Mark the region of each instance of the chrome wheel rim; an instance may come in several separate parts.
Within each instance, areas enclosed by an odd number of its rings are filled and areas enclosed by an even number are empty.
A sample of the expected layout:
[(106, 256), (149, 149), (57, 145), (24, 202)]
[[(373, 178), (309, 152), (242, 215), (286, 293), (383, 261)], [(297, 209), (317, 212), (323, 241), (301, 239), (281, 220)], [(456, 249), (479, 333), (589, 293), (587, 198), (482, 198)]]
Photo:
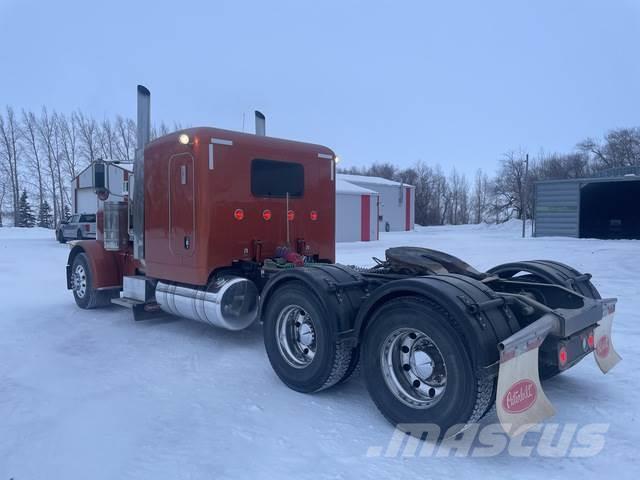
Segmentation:
[(282, 309), (278, 316), (276, 324), (277, 340), (279, 351), (284, 360), (291, 366), (295, 368), (303, 368), (309, 365), (313, 360), (315, 356), (317, 347), (316, 330), (313, 320), (307, 311), (297, 305), (290, 305)]
[(402, 328), (394, 331), (384, 340), (380, 353), (380, 361), (385, 382), (395, 397), (412, 408), (426, 409), (432, 407), (440, 401), (446, 389), (447, 375), (446, 365), (441, 352), (433, 340), (423, 332), (410, 328)]
[(79, 298), (84, 298), (87, 290), (87, 275), (84, 266), (79, 264), (76, 267), (74, 271), (74, 290), (76, 294)]

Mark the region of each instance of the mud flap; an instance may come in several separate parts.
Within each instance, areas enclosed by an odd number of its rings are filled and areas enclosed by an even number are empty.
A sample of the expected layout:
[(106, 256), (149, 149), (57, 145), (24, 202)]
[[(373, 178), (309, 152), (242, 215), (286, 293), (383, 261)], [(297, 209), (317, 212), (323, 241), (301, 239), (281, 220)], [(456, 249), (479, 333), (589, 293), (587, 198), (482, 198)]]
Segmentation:
[(506, 433), (512, 436), (520, 435), (545, 419), (554, 415), (555, 410), (542, 389), (538, 369), (538, 354), (541, 342), (526, 351), (510, 358), (504, 358), (504, 351), (501, 355), (497, 389), (496, 406), (497, 414), (501, 424)]
[(611, 335), (612, 329), (613, 318), (615, 314), (616, 299), (608, 299), (604, 301), (603, 310), (603, 318), (599, 321), (594, 333), (594, 341), (595, 345), (594, 354), (597, 363), (602, 372), (606, 374), (609, 371), (622, 359), (614, 348)]
[(503, 428), (508, 435), (515, 436), (522, 434), (545, 419), (555, 414), (555, 410), (546, 396), (541, 385), (538, 368), (539, 348), (549, 332), (554, 328), (554, 318), (548, 315), (499, 344), (500, 360), (496, 400), (496, 408), (498, 417)]

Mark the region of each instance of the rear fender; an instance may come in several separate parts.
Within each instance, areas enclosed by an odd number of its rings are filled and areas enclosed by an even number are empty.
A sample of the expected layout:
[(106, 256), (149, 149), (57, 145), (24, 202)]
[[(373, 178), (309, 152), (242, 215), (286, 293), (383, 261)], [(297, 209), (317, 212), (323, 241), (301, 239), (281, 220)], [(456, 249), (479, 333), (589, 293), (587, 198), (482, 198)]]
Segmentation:
[(81, 253), (85, 253), (91, 270), (94, 288), (99, 289), (118, 288), (122, 288), (123, 266), (123, 257), (121, 253), (106, 251), (103, 246), (103, 242), (96, 240), (80, 240), (71, 243), (71, 251), (69, 255), (66, 269), (67, 285), (67, 289), (71, 289), (71, 270), (75, 257)]
[(531, 261), (514, 262), (502, 264), (492, 268), (488, 272), (489, 274), (496, 275), (504, 279), (508, 279), (519, 273), (528, 273), (537, 276), (544, 282), (562, 286), (575, 291), (586, 297), (598, 299), (601, 298), (597, 290), (590, 281), (592, 275), (588, 274), (582, 274), (571, 267), (562, 263), (548, 260), (535, 260)]
[[(493, 291), (481, 282), (462, 275), (448, 274), (403, 279), (392, 281), (378, 288), (363, 304), (356, 318), (354, 330), (358, 336), (358, 341), (362, 340), (368, 323), (374, 312), (386, 302), (397, 297), (411, 295), (423, 297), (437, 304), (447, 311), (462, 334), (472, 360), (477, 368), (496, 366), (499, 359), (498, 343), (520, 329), (517, 320), (505, 302), (498, 298)], [(498, 372), (488, 369), (487, 373), (494, 375)]]
[(280, 288), (286, 288), (287, 283), (294, 282), (302, 283), (309, 288), (311, 294), (315, 295), (324, 311), (324, 318), (335, 320), (338, 334), (342, 338), (353, 338), (353, 326), (357, 311), (368, 292), (368, 284), (360, 274), (354, 270), (344, 266), (333, 264), (313, 264), (308, 266), (283, 270), (272, 276), (263, 289), (260, 304), (260, 317), (265, 310), (269, 302)]

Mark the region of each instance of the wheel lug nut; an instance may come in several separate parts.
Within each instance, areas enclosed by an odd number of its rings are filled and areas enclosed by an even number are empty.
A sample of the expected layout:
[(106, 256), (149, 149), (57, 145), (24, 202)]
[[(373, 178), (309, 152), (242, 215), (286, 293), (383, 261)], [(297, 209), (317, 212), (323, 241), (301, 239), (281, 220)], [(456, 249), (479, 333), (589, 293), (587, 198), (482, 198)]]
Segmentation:
[(403, 364), (403, 368), (405, 371), (409, 371), (411, 368), (412, 367), (408, 364)]
[(303, 351), (303, 352), (305, 355), (309, 353), (309, 349), (307, 348), (306, 347)]
[(413, 387), (415, 388), (419, 388), (421, 383), (419, 380), (414, 380), (413, 383)]
[(407, 352), (408, 354), (410, 350), (408, 346), (402, 346), (402, 352), (406, 354)]
[(435, 396), (435, 392), (436, 393), (434, 388), (430, 388), (428, 392), (429, 397), (433, 398)]
[(295, 322), (295, 326), (299, 328), (301, 325), (301, 323), (297, 321)]
[(409, 334), (409, 336), (410, 338), (415, 340), (417, 337), (417, 335), (416, 334), (412, 332), (412, 333)]

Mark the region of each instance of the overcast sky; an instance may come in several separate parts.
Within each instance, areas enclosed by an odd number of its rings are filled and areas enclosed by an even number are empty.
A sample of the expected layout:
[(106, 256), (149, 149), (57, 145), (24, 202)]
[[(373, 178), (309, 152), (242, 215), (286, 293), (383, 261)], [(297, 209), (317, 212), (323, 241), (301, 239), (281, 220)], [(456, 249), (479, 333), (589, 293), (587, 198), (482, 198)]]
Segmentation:
[(42, 105), (65, 112), (79, 108), (99, 118), (135, 114), (135, 85), (142, 82), (152, 91), (152, 120), (241, 130), (244, 111), (247, 130), (253, 130), (253, 109), (266, 113), (268, 135), (325, 144), (338, 152), (346, 166), (388, 161), (407, 167), (419, 159), (472, 174), (478, 166), (493, 171), (502, 153), (510, 149), (568, 151), (585, 136), (600, 136), (609, 128), (640, 125), (640, 3), (634, 0), (438, 1), (218, 1), (57, 1), (0, 0), (0, 105), (39, 110)]

